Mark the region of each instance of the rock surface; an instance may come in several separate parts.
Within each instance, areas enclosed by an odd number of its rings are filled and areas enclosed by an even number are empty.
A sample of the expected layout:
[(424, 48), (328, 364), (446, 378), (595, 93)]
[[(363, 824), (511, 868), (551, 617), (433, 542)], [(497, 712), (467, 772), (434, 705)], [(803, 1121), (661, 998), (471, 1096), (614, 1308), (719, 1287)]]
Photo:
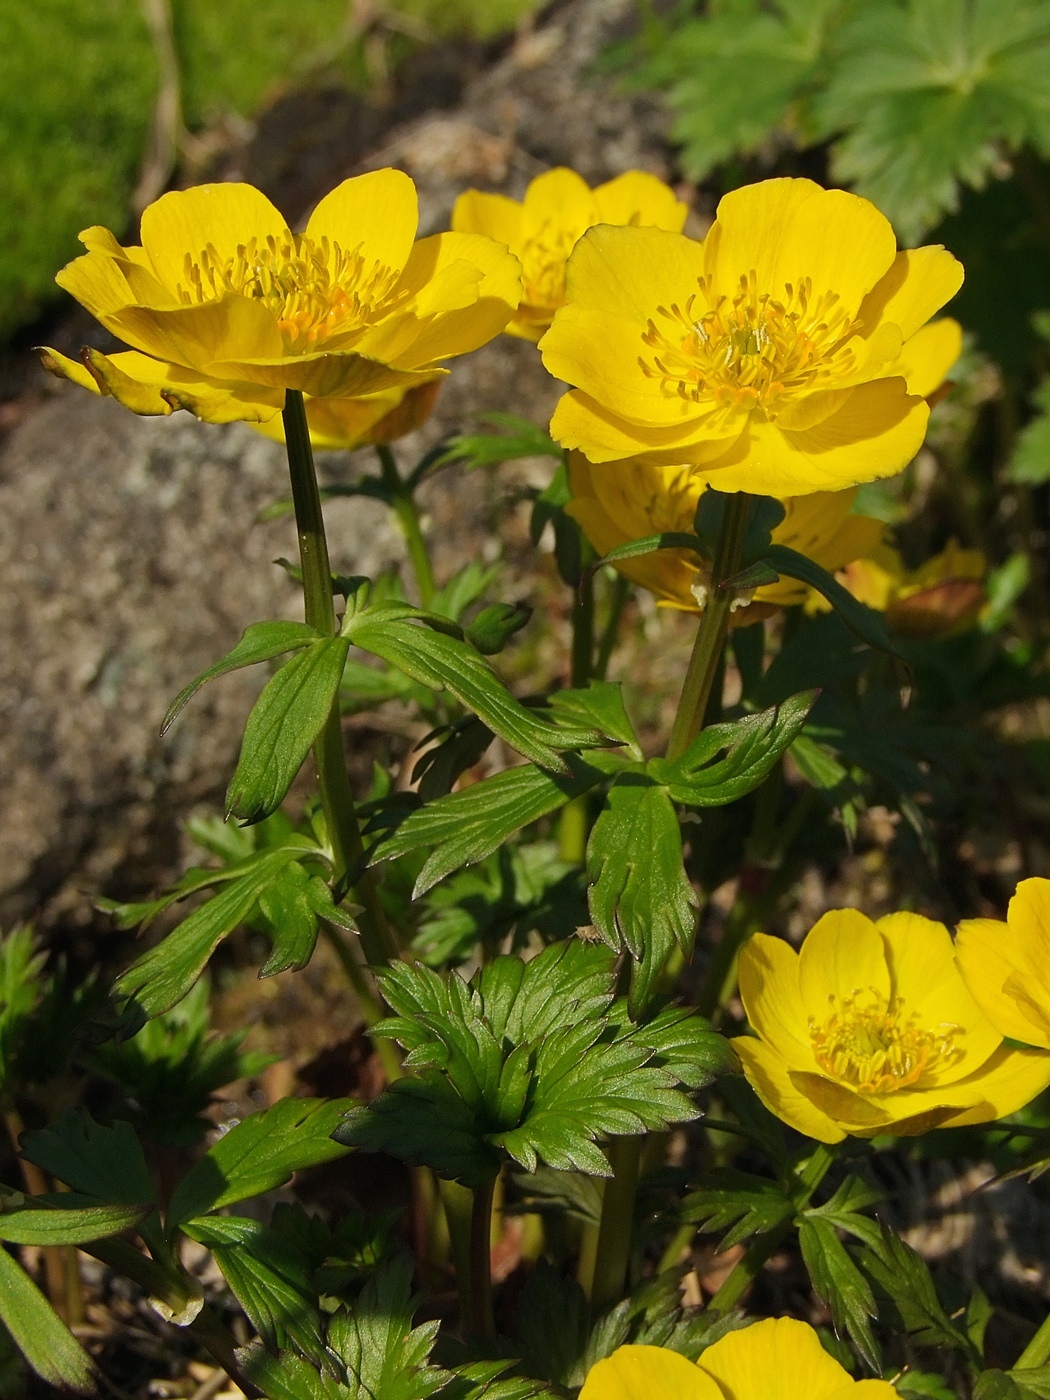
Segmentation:
[[(196, 805), (221, 801), (247, 711), (264, 678), (258, 671), (240, 672), (203, 691), (164, 740), (157, 729), (170, 699), (187, 680), (230, 648), (246, 625), (264, 617), (301, 615), (295, 589), (271, 560), (296, 554), (290, 518), (257, 524), (258, 510), (287, 490), (281, 450), (243, 427), (203, 426), (183, 413), (164, 420), (140, 419), (69, 386), (49, 388), (0, 443), (0, 571), (6, 603), (0, 622), (0, 762), (6, 798), (0, 812), (0, 926), (30, 916), (44, 928), (73, 930), (93, 923), (92, 894), (137, 895), (167, 879), (186, 861), (181, 821)], [(663, 123), (649, 103), (617, 94), (611, 80), (590, 77), (595, 59), (631, 16), (631, 0), (571, 0), (468, 86), (459, 109), (420, 117), (393, 130), (367, 160), (332, 169), (330, 184), (360, 169), (395, 164), (409, 171), (419, 185), (423, 233), (445, 227), (456, 193), (472, 184), (518, 195), (531, 177), (551, 164), (571, 164), (593, 183), (636, 165), (666, 175)], [(508, 409), (542, 420), (556, 396), (532, 346), (503, 337), (457, 366), (417, 447), (489, 409)], [(438, 478), (427, 501), (439, 573), (454, 569), (487, 514), (492, 487), (479, 475)], [(355, 499), (329, 507), (334, 566), (369, 574), (402, 555), (401, 543), (380, 505)]]

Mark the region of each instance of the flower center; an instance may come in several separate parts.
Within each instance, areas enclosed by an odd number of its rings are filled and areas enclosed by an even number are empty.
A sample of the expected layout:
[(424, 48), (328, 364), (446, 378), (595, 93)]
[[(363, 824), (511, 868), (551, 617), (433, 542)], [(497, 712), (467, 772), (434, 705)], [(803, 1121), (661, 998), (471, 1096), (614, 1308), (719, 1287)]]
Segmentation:
[(913, 1085), (923, 1073), (956, 1057), (955, 1037), (961, 1028), (945, 1023), (932, 1030), (918, 1026), (914, 1015), (907, 1015), (899, 998), (887, 999), (872, 987), (843, 998), (828, 996), (832, 1012), (820, 1026), (812, 1016), (808, 1022), (816, 1063), (829, 1075), (864, 1093), (883, 1093)]
[(299, 234), (280, 241), (270, 234), (262, 243), (255, 237), (239, 246), (235, 255), (222, 261), (210, 243), (195, 260), (187, 253), (184, 265), (184, 281), (177, 286), (180, 299), (185, 305), (206, 303), (233, 292), (264, 302), (275, 314), (287, 351), (304, 353), (314, 350), (323, 342), (361, 328), (389, 300), (399, 274), (377, 261), (367, 263), (359, 246), (347, 252), (326, 237), (318, 241)]
[(524, 242), (520, 253), (523, 270), (523, 306), (545, 313), (547, 318), (566, 301), (566, 268), (568, 257), (583, 230), (572, 230), (547, 223), (535, 234)]
[(697, 278), (698, 291), (690, 295), (683, 305), (660, 306), (641, 339), (654, 354), (639, 357), (639, 365), (647, 377), (659, 379), (665, 392), (697, 402), (708, 399), (719, 405), (770, 408), (778, 398), (790, 398), (830, 386), (854, 368), (856, 356), (847, 343), (859, 325), (840, 304), (834, 291), (814, 299), (811, 278), (784, 284), (782, 300), (758, 290), (755, 272), (742, 277), (732, 298), (716, 292), (709, 277)]

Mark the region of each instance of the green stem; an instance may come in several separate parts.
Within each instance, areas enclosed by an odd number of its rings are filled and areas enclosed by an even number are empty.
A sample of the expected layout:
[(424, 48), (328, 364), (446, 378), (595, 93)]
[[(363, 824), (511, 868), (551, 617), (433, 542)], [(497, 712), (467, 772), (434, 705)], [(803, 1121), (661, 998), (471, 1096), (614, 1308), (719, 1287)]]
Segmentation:
[(568, 863), (583, 867), (586, 857), (586, 849), (589, 832), (589, 812), (587, 794), (581, 794), (568, 802), (563, 809), (558, 823), (558, 845), (560, 858)]
[(380, 463), (384, 482), (390, 493), (392, 505), (407, 547), (423, 609), (430, 608), (436, 589), (434, 576), (413, 493), (400, 474), (391, 448), (385, 444), (376, 444), (376, 450)]
[[(758, 1236), (724, 1281), (708, 1305), (710, 1309), (724, 1313), (736, 1305), (754, 1280), (765, 1263), (792, 1229), (795, 1222), (793, 1216), (768, 1233)], [(807, 1205), (835, 1159), (834, 1149), (827, 1144), (817, 1144), (798, 1176), (801, 1191), (796, 1197), (796, 1211), (801, 1211)]]
[(614, 1172), (605, 1182), (591, 1296), (592, 1315), (598, 1317), (621, 1300), (624, 1291), (630, 1256), (635, 1199), (643, 1139), (639, 1137), (618, 1137), (611, 1140), (606, 1151)]
[[(322, 921), (321, 928), (354, 990), (358, 1000), (365, 1025), (370, 1029), (387, 1015), (369, 974), (354, 955), (353, 950), (336, 927)], [(396, 1045), (384, 1037), (375, 1037), (372, 1042), (389, 1084), (405, 1076), (404, 1071)]]
[(678, 1264), (686, 1250), (690, 1248), (697, 1232), (697, 1226), (693, 1224), (683, 1224), (674, 1234), (661, 1256), (657, 1269), (658, 1274), (663, 1273), (673, 1268)]
[(605, 680), (612, 654), (619, 636), (619, 631), (625, 606), (631, 592), (631, 582), (625, 575), (617, 573), (613, 582), (610, 609), (599, 641), (598, 652), (594, 667), (594, 677), (598, 680)]
[[(306, 622), (325, 636), (336, 634), (331, 568), (303, 396), (299, 390), (287, 390), (283, 419), (299, 546)], [(334, 886), (339, 889), (349, 872), (360, 864), (364, 851), (345, 760), (338, 695), (313, 749), (321, 801), (333, 856)], [(360, 919), (362, 944), (370, 965), (382, 965), (398, 958), (397, 944), (382, 907), (372, 875), (366, 871), (354, 890), (364, 909)]]
[(469, 1309), (465, 1322), (465, 1330), (468, 1336), (494, 1342), (496, 1337), (492, 1295), (491, 1254), (492, 1210), (496, 1181), (494, 1177), (483, 1185), (474, 1189), (470, 1221), (469, 1264), (470, 1289), (469, 1294)]
[(1015, 1364), (1014, 1369), (1041, 1367), (1045, 1365), (1050, 1357), (1050, 1315), (1049, 1313)]
[(735, 493), (728, 498), (723, 523), (716, 546), (707, 601), (700, 620), (666, 754), (668, 759), (679, 759), (689, 746), (699, 730), (721, 661), (733, 598), (733, 591), (720, 588), (721, 583), (739, 571), (750, 501), (747, 493)]
[(586, 571), (574, 592), (571, 617), (572, 638), (571, 643), (571, 684), (573, 688), (586, 687), (591, 679), (594, 653), (595, 606), (593, 573)]

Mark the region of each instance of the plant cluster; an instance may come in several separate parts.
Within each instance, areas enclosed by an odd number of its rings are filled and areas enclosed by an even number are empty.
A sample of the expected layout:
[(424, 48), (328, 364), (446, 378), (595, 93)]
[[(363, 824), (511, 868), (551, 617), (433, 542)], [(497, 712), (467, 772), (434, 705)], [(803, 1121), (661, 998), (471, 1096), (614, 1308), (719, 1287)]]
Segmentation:
[[(890, 223), (867, 199), (797, 178), (763, 181), (728, 194), (702, 243), (683, 235), (684, 207), (655, 178), (633, 171), (594, 191), (568, 170), (538, 178), (523, 204), (469, 191), (446, 232), (416, 241), (416, 195), (409, 177), (388, 169), (345, 181), (296, 233), (258, 190), (230, 183), (166, 194), (144, 213), (140, 247), (93, 227), (59, 281), (130, 349), (42, 355), (52, 371), (137, 413), (248, 422), (286, 442), (305, 620), (260, 621), (172, 702), (168, 725), (201, 687), (242, 666), (272, 668), (247, 721), (220, 822), (196, 829), (211, 857), (153, 902), (110, 906), (123, 928), (182, 916), (115, 980), (70, 994), (59, 968), (47, 973), (25, 929), (0, 944), (0, 1095), (23, 1161), (23, 1189), (1, 1188), (0, 1240), (59, 1261), (44, 1291), (8, 1250), (0, 1250), (0, 1318), (32, 1368), (52, 1384), (89, 1391), (94, 1364), (56, 1311), (72, 1246), (134, 1282), (250, 1395), (300, 1400), (566, 1397), (844, 1397), (858, 1384), (886, 1395), (1048, 1396), (1049, 1319), (1001, 1366), (985, 1346), (990, 1300), (943, 1298), (927, 1264), (880, 1213), (879, 1166), (916, 1140), (999, 1147), (1015, 1171), (1039, 1167), (1048, 1130), (1032, 1105), (1050, 1082), (1050, 881), (1022, 880), (1003, 925), (971, 916), (958, 933), (915, 913), (828, 912), (795, 947), (762, 931), (816, 843), (840, 840), (873, 805), (893, 807), (917, 869), (958, 807), (957, 789), (995, 740), (973, 716), (1033, 689), (1005, 626), (1019, 582), (954, 547), (910, 572), (865, 507), (864, 485), (900, 472), (921, 448), (934, 400), (960, 351), (959, 326), (937, 315), (961, 285), (961, 265), (940, 245), (899, 252)], [(322, 936), (336, 948), (383, 1068), (374, 1096), (286, 1098), (233, 1124), (189, 1162), (171, 1150), (197, 1138), (213, 1090), (260, 1065), (234, 1040), (208, 1036), (202, 977), (220, 945), (247, 925), (267, 940), (260, 977), (303, 969)], [(534, 535), (551, 530), (573, 620), (564, 686), (519, 698), (494, 662), (530, 621), (477, 562), (435, 579), (416, 492), (438, 470), (537, 455), (551, 460), (550, 482), (534, 499)], [(566, 389), (547, 433), (520, 419), (443, 444), (407, 471), (389, 444), (425, 418), (447, 364), (506, 330), (530, 340)], [(384, 501), (404, 530), (413, 582), (333, 572), (311, 444), (374, 445), (379, 469), (340, 490)], [(698, 621), (669, 733), (657, 743), (607, 672), (633, 585)], [(354, 1211), (329, 1219), (294, 1205), (242, 1204), (351, 1151), (403, 1163), (412, 1183), (412, 1217)], [(406, 788), (378, 767), (369, 791), (351, 790), (340, 713), (390, 700), (412, 707), (432, 729)], [(115, 1102), (56, 1111), (37, 1095), (49, 1007), (82, 1030), (76, 1055), (115, 1087)], [(826, 1323), (759, 1319), (763, 1264), (794, 1240)], [(516, 1215), (530, 1221), (523, 1291), (493, 1286), (492, 1231)], [(687, 1306), (680, 1284), (698, 1234), (712, 1236), (730, 1264), (704, 1306)], [(208, 1250), (251, 1331), (240, 1343), (186, 1261), (188, 1240)], [(700, 906), (731, 879), (738, 893), (718, 940), (698, 936)], [(316, 772), (316, 796), (293, 814), (283, 805), (304, 763)], [(438, 1325), (432, 1298), (454, 1273), (459, 1306)], [(413, 1269), (432, 1319), (416, 1323)]]

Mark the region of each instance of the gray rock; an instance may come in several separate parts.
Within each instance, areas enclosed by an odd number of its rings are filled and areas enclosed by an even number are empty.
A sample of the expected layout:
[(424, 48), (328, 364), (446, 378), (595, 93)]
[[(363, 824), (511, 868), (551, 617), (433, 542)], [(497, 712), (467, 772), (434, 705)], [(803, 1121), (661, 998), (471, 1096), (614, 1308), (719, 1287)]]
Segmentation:
[[(77, 928), (93, 921), (92, 893), (130, 897), (165, 881), (186, 862), (181, 820), (197, 805), (219, 801), (235, 760), (243, 721), (263, 678), (259, 670), (242, 671), (205, 689), (162, 741), (157, 730), (167, 705), (183, 683), (230, 648), (247, 624), (266, 617), (301, 615), (296, 590), (271, 560), (296, 554), (290, 518), (256, 524), (259, 509), (286, 491), (282, 452), (245, 427), (205, 427), (183, 413), (163, 420), (141, 419), (70, 386), (54, 386), (43, 404), (30, 410), (0, 448), (0, 568), (6, 605), (0, 618), (0, 762), (6, 799), (0, 813), (0, 924), (31, 915), (44, 927)], [(635, 165), (663, 173), (663, 123), (648, 102), (620, 95), (610, 80), (588, 77), (594, 60), (632, 11), (630, 0), (574, 0), (546, 26), (522, 37), (499, 63), (470, 86), (458, 111), (422, 117), (393, 131), (366, 165), (400, 164), (419, 184), (424, 232), (446, 226), (454, 196), (472, 183), (519, 194), (530, 177), (553, 163), (572, 164), (594, 183)], [(505, 409), (543, 420), (557, 397), (532, 345), (503, 338), (456, 366), (431, 424), (406, 447), (406, 455), (486, 409)], [(439, 572), (457, 567), (491, 513), (494, 487), (487, 477), (449, 474), (429, 488), (426, 501)], [(355, 499), (328, 508), (334, 566), (343, 571), (373, 573), (403, 554), (400, 541), (380, 505)], [(335, 181), (359, 166), (331, 172)]]

